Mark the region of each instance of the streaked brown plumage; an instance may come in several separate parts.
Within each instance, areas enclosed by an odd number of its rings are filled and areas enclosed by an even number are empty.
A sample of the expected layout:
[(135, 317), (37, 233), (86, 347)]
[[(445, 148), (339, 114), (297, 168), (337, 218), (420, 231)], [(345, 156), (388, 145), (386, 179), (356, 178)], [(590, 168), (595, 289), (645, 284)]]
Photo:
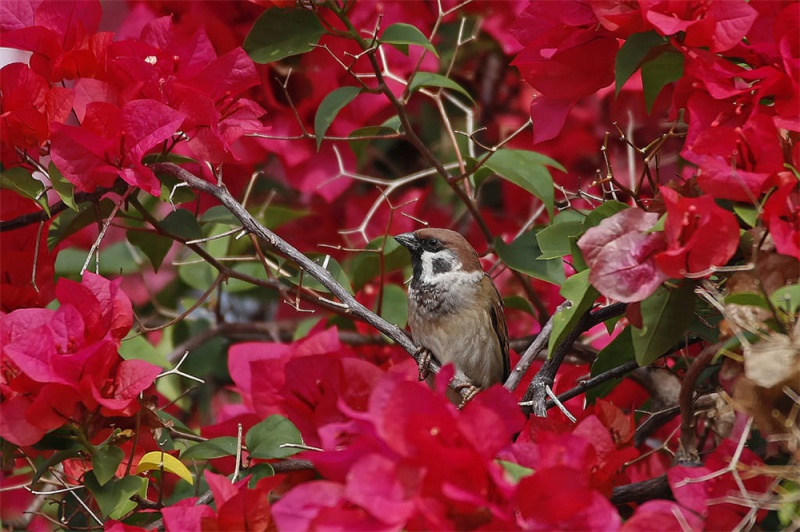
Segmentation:
[(508, 333), (501, 298), (490, 277), (484, 273), (477, 254), (462, 235), (446, 229), (428, 228), (395, 236), (396, 240), (411, 252), (413, 274), (409, 288), (409, 323), (414, 341), (427, 350), (442, 364), (453, 363), (459, 376), (465, 377), (481, 390), (505, 381), (509, 374)]

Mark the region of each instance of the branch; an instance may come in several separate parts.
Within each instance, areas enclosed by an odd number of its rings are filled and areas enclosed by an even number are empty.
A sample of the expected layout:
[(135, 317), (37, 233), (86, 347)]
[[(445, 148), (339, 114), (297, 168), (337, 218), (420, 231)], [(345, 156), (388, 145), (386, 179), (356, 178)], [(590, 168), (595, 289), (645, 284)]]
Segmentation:
[(687, 370), (680, 391), (679, 402), (681, 414), (680, 443), (675, 462), (683, 465), (701, 465), (697, 447), (697, 439), (695, 431), (694, 400), (695, 387), (701, 374), (711, 362), (722, 344), (717, 343), (708, 346), (695, 358)]
[(674, 500), (666, 474), (655, 478), (631, 484), (620, 486), (613, 488), (610, 500), (612, 504), (619, 505), (629, 503), (640, 503), (655, 499), (663, 499)]
[(538, 417), (547, 417), (547, 393), (546, 388), (553, 385), (555, 376), (562, 362), (571, 349), (572, 345), (583, 333), (596, 325), (625, 312), (626, 304), (622, 303), (616, 303), (592, 312), (588, 312), (583, 315), (575, 328), (569, 332), (567, 336), (555, 349), (551, 357), (545, 361), (539, 371), (534, 377), (523, 398), (523, 403), (530, 403), (522, 409), (527, 414), (532, 413)]
[[(44, 210), (30, 213), (19, 216), (10, 220), (4, 220), (0, 221), (0, 232), (12, 230), (42, 222), (50, 219), (69, 208), (62, 200), (49, 207), (50, 215)], [(86, 202), (96, 202), (106, 194), (110, 192), (122, 194), (129, 185), (121, 179), (118, 179), (114, 186), (109, 188), (99, 187), (93, 192), (89, 193), (85, 192), (80, 192), (74, 195), (75, 204)]]
[[(172, 163), (157, 163), (150, 166), (153, 171), (166, 173), (186, 183), (195, 189), (212, 195), (240, 221), (246, 231), (255, 235), (270, 246), (275, 251), (281, 255), (294, 261), (299, 267), (317, 280), (335, 296), (341, 303), (345, 313), (360, 319), (390, 338), (403, 348), (418, 362), (422, 357), (413, 341), (396, 325), (390, 323), (374, 313), (355, 299), (348, 291), (333, 278), (329, 271), (321, 267), (276, 234), (263, 226), (228, 192), (224, 185), (216, 186), (196, 176), (184, 169)], [(469, 383), (456, 377), (449, 385), (455, 389)], [(433, 360), (430, 365), (433, 372), (438, 372), (441, 366)], [(468, 393), (465, 386), (462, 393)]]

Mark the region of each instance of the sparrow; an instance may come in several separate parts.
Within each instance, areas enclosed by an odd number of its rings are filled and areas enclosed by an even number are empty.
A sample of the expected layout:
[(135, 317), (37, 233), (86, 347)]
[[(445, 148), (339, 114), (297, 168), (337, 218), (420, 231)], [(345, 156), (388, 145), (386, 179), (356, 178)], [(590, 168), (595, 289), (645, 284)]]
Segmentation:
[[(410, 252), (413, 273), (408, 288), (408, 320), (413, 339), (420, 347), (420, 353), (424, 355), (420, 363), (420, 381), (428, 374), (427, 364), (431, 355), (443, 365), (453, 362), (457, 376), (472, 383), (472, 389), (463, 400), (455, 394), (450, 394), (451, 401), (462, 405), (478, 391), (504, 381), (509, 377), (508, 334), (502, 300), (491, 278), (483, 271), (477, 253), (462, 235), (450, 230), (438, 228), (425, 228), (416, 231), (397, 235), (393, 238)], [(432, 378), (428, 376), (428, 383), (432, 385)]]

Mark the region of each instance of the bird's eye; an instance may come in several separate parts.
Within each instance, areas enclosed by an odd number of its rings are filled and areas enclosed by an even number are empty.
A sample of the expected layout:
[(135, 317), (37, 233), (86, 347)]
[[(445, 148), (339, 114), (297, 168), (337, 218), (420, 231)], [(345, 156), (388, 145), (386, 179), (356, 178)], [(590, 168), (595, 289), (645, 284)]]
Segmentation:
[(436, 238), (431, 238), (427, 240), (426, 245), (427, 250), (432, 251), (437, 251), (441, 249), (442, 247), (441, 242)]

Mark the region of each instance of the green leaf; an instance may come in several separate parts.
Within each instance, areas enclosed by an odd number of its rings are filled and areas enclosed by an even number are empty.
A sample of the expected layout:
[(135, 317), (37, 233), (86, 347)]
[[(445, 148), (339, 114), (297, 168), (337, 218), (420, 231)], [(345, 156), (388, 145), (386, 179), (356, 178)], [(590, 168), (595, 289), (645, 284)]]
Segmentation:
[(402, 287), (395, 284), (385, 284), (383, 291), (383, 299), (380, 316), (390, 323), (395, 324), (401, 328), (405, 328), (408, 317), (408, 308), (406, 290)]
[(530, 315), (535, 315), (536, 313), (533, 307), (530, 302), (526, 298), (516, 295), (511, 295), (503, 298), (503, 305), (505, 309), (512, 309), (521, 311), (526, 313)]
[(755, 227), (757, 221), (758, 215), (758, 211), (754, 206), (740, 203), (733, 204), (733, 209), (737, 216), (743, 221), (750, 227)]
[(224, 436), (201, 442), (185, 450), (181, 455), (181, 460), (207, 460), (227, 456), (235, 456), (237, 451), (237, 438), (232, 436)]
[(203, 233), (194, 214), (186, 209), (177, 209), (169, 214), (160, 224), (161, 228), (165, 231), (171, 234), (186, 240), (194, 240), (203, 238)]
[(724, 300), (725, 305), (735, 304), (739, 305), (760, 307), (769, 310), (771, 310), (768, 302), (765, 297), (761, 294), (753, 292), (734, 292), (726, 296)]
[(500, 258), (508, 267), (552, 284), (561, 285), (565, 279), (562, 259), (537, 260), (542, 254), (534, 231), (530, 231), (522, 234), (510, 244), (506, 244), (499, 238), (495, 239), (494, 246)]
[(93, 471), (89, 471), (84, 478), (84, 485), (93, 495), (104, 517), (114, 519), (118, 519), (138, 506), (130, 498), (137, 494), (145, 498), (148, 483), (147, 479), (141, 477), (129, 475), (120, 479), (113, 479), (102, 485), (98, 481)]
[(684, 69), (684, 58), (682, 54), (676, 51), (667, 51), (642, 65), (642, 75), (643, 89), (647, 111), (649, 114), (658, 95), (665, 86), (670, 83), (676, 81), (682, 77)]
[(289, 447), (281, 447), (282, 444), (303, 444), (302, 437), (297, 428), (285, 417), (278, 415), (272, 415), (251, 428), (245, 436), (245, 441), (250, 457), (261, 459), (286, 458), (300, 452), (300, 449)]
[(143, 335), (131, 331), (126, 338), (123, 339), (119, 347), (119, 354), (125, 360), (143, 360), (166, 369), (171, 367), (171, 365), (163, 353), (159, 352)]
[(567, 221), (560, 223), (556, 223), (546, 227), (537, 233), (537, 238), (542, 254), (537, 260), (544, 260), (560, 258), (571, 253), (570, 237), (575, 237), (580, 234), (583, 224), (578, 221)]
[(615, 97), (619, 95), (621, 89), (627, 81), (640, 66), (652, 49), (668, 42), (666, 38), (653, 31), (650, 31), (631, 35), (627, 38), (617, 54), (615, 68)]
[(640, 366), (646, 366), (662, 355), (679, 342), (684, 335), (692, 319), (695, 296), (693, 290), (693, 284), (685, 281), (679, 288), (671, 290), (662, 285), (650, 296), (641, 302), (642, 328), (632, 327), (632, 341), (636, 359)]
[(532, 151), (501, 149), (495, 153), (486, 161), (485, 165), (501, 177), (523, 188), (541, 200), (545, 204), (548, 214), (552, 218), (555, 203), (553, 181), (548, 166), (561, 170), (566, 171), (564, 167), (554, 160), (544, 155)]
[(30, 485), (35, 486), (41, 477), (50, 470), (50, 468), (66, 460), (82, 456), (83, 454), (82, 450), (78, 449), (68, 449), (59, 451), (50, 456), (45, 460), (42, 463), (37, 469), (31, 480)]
[(143, 231), (129, 230), (126, 235), (128, 242), (135, 246), (143, 252), (153, 266), (155, 273), (159, 269), (166, 255), (169, 251), (173, 243), (172, 239), (163, 236), (149, 231)]
[(100, 486), (104, 485), (115, 476), (116, 470), (124, 458), (124, 454), (123, 450), (116, 446), (112, 445), (107, 445), (98, 449), (92, 456), (92, 469)]
[(274, 468), (268, 463), (261, 463), (247, 469), (246, 473), (250, 475), (250, 479), (248, 482), (248, 488), (254, 489), (259, 481), (264, 478), (275, 476)]
[(53, 188), (67, 207), (75, 211), (79, 210), (74, 199), (74, 185), (66, 179), (57, 167), (51, 162), (48, 167), (48, 173)]
[(438, 53), (433, 45), (417, 27), (403, 23), (395, 23), (385, 29), (380, 38), (380, 43), (393, 45), (407, 56), (407, 45), (415, 45), (420, 46), (428, 50), (438, 57)]
[[(347, 290), (349, 294), (354, 294), (353, 290), (348, 277), (338, 262), (329, 255), (317, 254), (308, 254), (308, 257), (314, 262), (328, 271), (335, 280)], [(300, 274), (299, 269), (297, 274), (285, 279), (292, 284), (298, 286), (301, 284), (301, 276), (302, 278), (302, 285), (308, 288), (322, 292), (329, 292), (328, 288), (323, 285), (316, 279), (307, 273)]]
[[(604, 348), (599, 352), (591, 368), (591, 376), (594, 377), (600, 374), (620, 366), (630, 361), (634, 360), (634, 351), (632, 343), (631, 326), (628, 326)], [(590, 389), (586, 394), (586, 398), (587, 402), (592, 403), (610, 393), (623, 378), (619, 378), (608, 381)]]
[(600, 205), (587, 215), (583, 223), (583, 227), (584, 231), (590, 228), (598, 225), (605, 219), (628, 208), (628, 205), (614, 200), (610, 200), (602, 203)]
[(327, 95), (320, 104), (315, 116), (314, 125), (317, 151), (319, 149), (324, 136), (329, 127), (339, 112), (357, 96), (361, 91), (360, 87), (348, 86), (344, 86), (336, 89)]
[(380, 273), (382, 267), (387, 271), (394, 271), (409, 264), (409, 256), (405, 249), (401, 246), (391, 237), (385, 239), (381, 236), (374, 239), (364, 248), (368, 250), (378, 250), (383, 245), (383, 261), (378, 253), (371, 251), (362, 251), (354, 257), (349, 265), (350, 278), (355, 290), (359, 291), (369, 282), (375, 279)]
[(787, 285), (779, 288), (772, 293), (770, 297), (771, 302), (777, 307), (783, 310), (790, 318), (795, 316), (800, 308), (800, 285), (794, 284), (796, 285)]
[(13, 167), (0, 172), (0, 188), (15, 191), (20, 195), (30, 199), (39, 204), (45, 211), (49, 217), (50, 213), (45, 192), (45, 185), (40, 181), (34, 178), (29, 171), (21, 167)]
[(475, 103), (470, 94), (459, 84), (443, 75), (429, 72), (418, 72), (413, 78), (408, 88), (410, 94), (424, 87), (435, 87), (453, 90), (466, 97), (470, 102)]
[(533, 469), (517, 464), (518, 463), (498, 459), (497, 461), (507, 475), (509, 476), (512, 483), (517, 484), (521, 479), (531, 475), (535, 472)]
[(349, 144), (358, 161), (362, 161), (366, 153), (366, 149), (371, 143), (382, 140), (384, 142), (394, 140), (392, 139), (376, 139), (367, 137), (372, 137), (396, 134), (398, 132), (390, 127), (382, 126), (369, 126), (357, 129), (350, 133), (350, 137)]
[(548, 354), (551, 355), (556, 347), (564, 340), (570, 331), (576, 327), (582, 315), (591, 308), (599, 293), (589, 282), (589, 269), (570, 276), (563, 284), (559, 293), (573, 305), (558, 312), (553, 318), (553, 326), (548, 346)]
[(302, 9), (290, 9), (272, 8), (265, 11), (257, 20), (247, 36), (243, 45), (244, 49), (256, 63), (264, 64), (278, 61), (287, 57), (308, 52), (312, 49), (326, 31), (313, 11)]

